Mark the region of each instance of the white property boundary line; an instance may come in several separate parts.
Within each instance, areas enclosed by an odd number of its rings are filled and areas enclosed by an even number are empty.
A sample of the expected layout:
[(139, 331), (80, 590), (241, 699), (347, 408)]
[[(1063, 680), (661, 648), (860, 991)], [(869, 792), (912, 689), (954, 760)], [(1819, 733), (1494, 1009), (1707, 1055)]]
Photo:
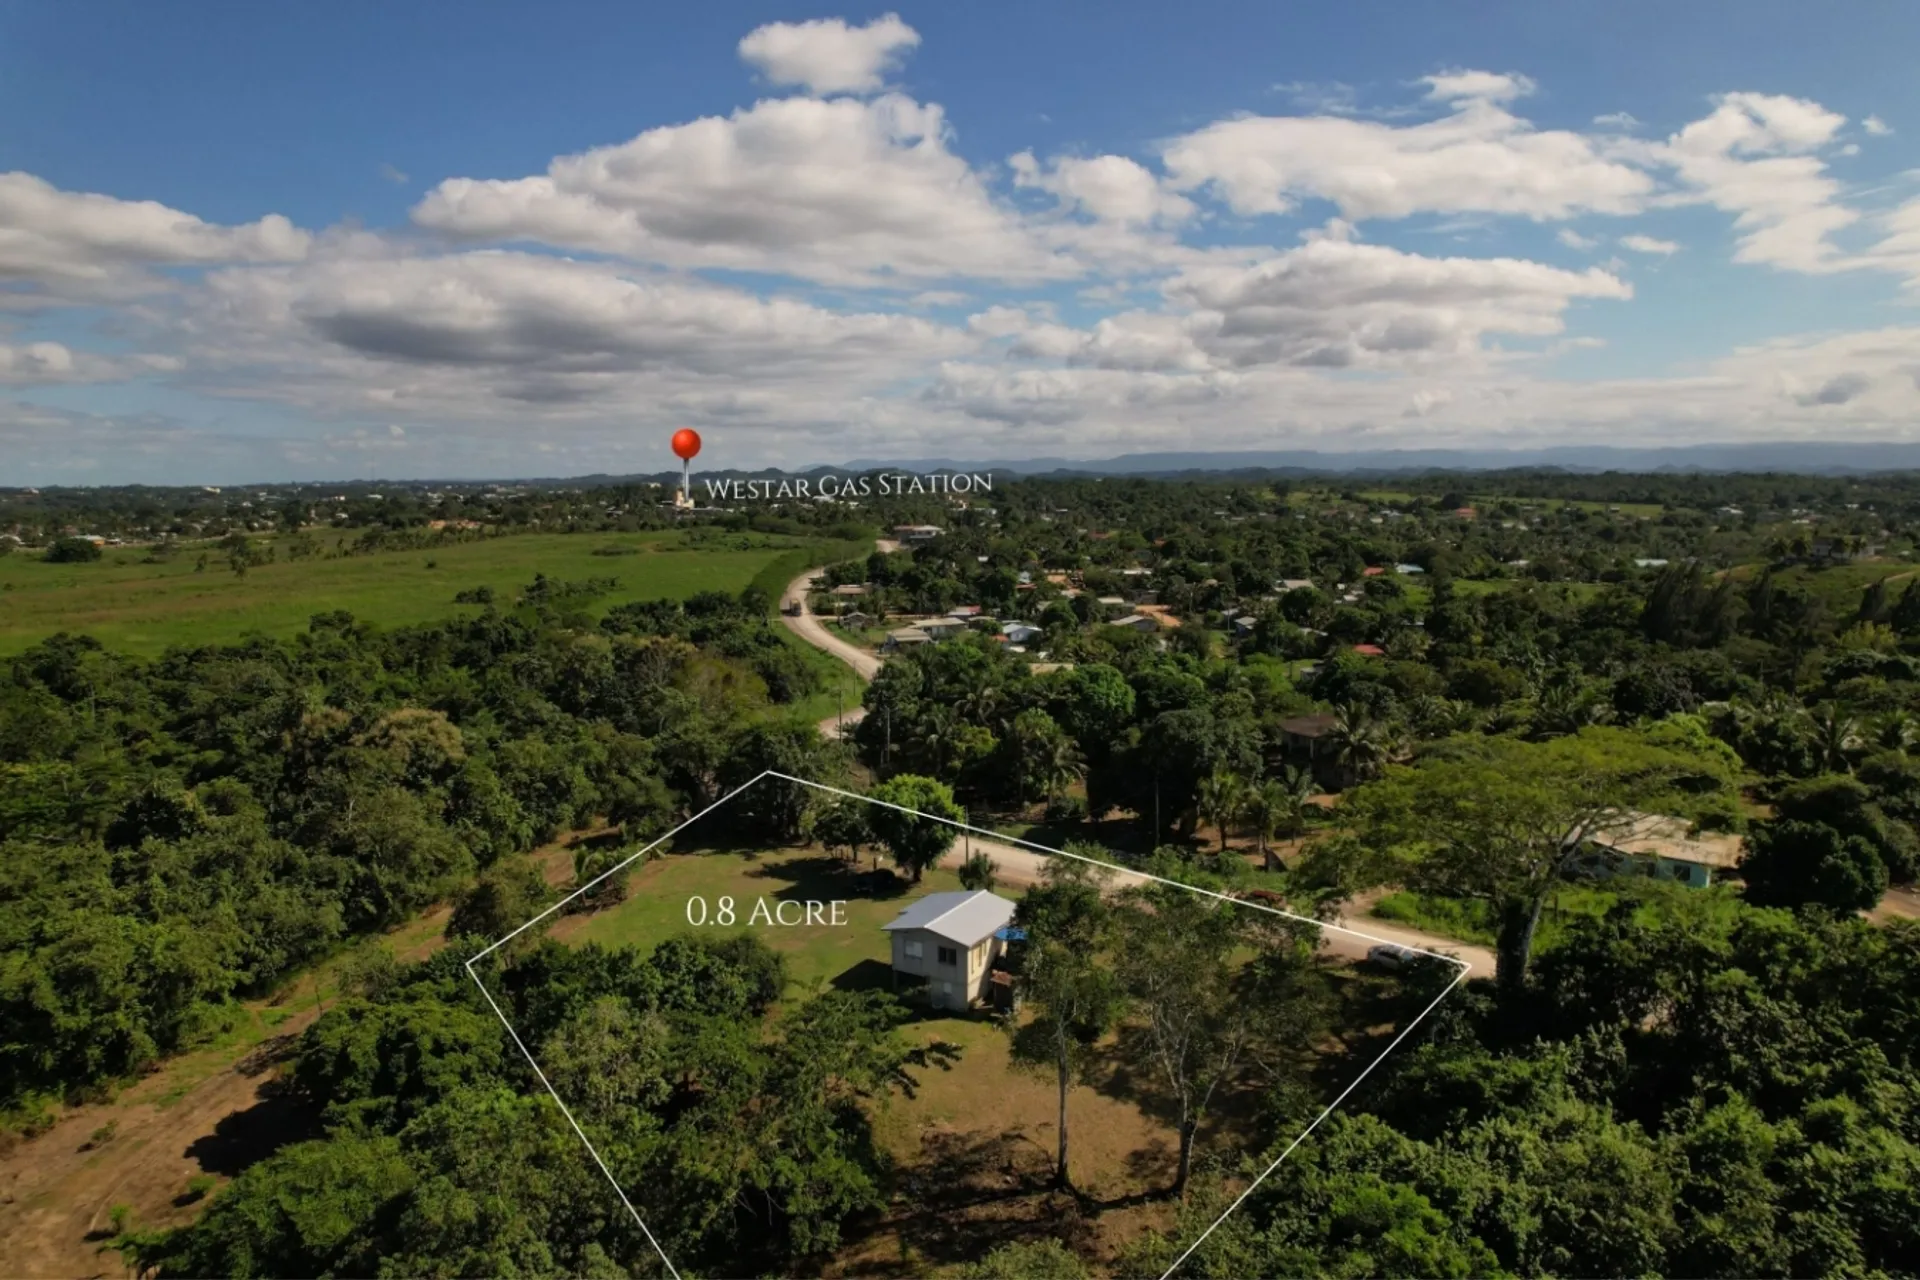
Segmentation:
[(474, 968), (475, 964), (729, 801), (769, 777), (935, 821), (1006, 844), (1016, 845), (1048, 855), (1069, 858), (1144, 881), (1165, 885), (1359, 938), (1455, 965), (1459, 969), (1451, 983), (1403, 1029), (1250, 1185), (1176, 1258), (1159, 1280), (1168, 1280), (1211, 1233), (1392, 1053), (1394, 1049), (1468, 977), (1471, 964), (1454, 956), (1410, 946), (1334, 924), (1083, 855), (1039, 845), (1020, 838), (925, 813), (832, 786), (767, 769), (528, 920), (466, 961), (466, 970), (512, 1038), (674, 1280), (681, 1280), (678, 1272), (614, 1176)]

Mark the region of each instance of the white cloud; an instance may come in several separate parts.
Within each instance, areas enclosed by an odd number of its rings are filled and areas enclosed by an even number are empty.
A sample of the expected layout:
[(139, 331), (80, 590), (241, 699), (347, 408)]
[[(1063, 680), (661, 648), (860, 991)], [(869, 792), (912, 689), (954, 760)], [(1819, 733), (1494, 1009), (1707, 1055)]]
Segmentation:
[(1594, 249), (1599, 242), (1596, 238), (1583, 235), (1570, 228), (1562, 228), (1557, 233), (1556, 237), (1559, 242), (1569, 248), (1584, 251)]
[(388, 181), (397, 185), (406, 185), (410, 180), (409, 175), (390, 163), (384, 162), (379, 166), (380, 175)]
[(1099, 220), (1131, 225), (1178, 223), (1193, 215), (1195, 207), (1189, 200), (1165, 188), (1154, 174), (1130, 158), (1112, 155), (1087, 158), (1057, 157), (1043, 167), (1030, 152), (1020, 152), (1008, 160), (1017, 186), (1044, 190), (1056, 196), (1064, 206)]
[(1621, 111), (1594, 116), (1592, 123), (1598, 126), (1623, 132), (1628, 132), (1638, 127), (1641, 122), (1628, 112)]
[(1829, 237), (1857, 221), (1859, 215), (1839, 202), (1840, 188), (1815, 152), (1836, 137), (1846, 118), (1808, 100), (1746, 92), (1722, 94), (1713, 113), (1686, 126), (1663, 143), (1649, 144), (1640, 153), (1650, 162), (1671, 166), (1683, 184), (1708, 203), (1734, 215), (1738, 239), (1734, 260), (1808, 273), (1841, 271), (1859, 265), (1842, 254)]
[(1861, 122), (1866, 133), (1875, 136), (1884, 136), (1889, 135), (1893, 132), (1892, 128), (1876, 115), (1867, 115)]
[(1241, 370), (1264, 365), (1378, 369), (1481, 364), (1490, 358), (1484, 344), (1491, 335), (1550, 336), (1562, 332), (1566, 307), (1580, 298), (1626, 299), (1632, 291), (1623, 281), (1598, 270), (1576, 273), (1513, 259), (1429, 258), (1320, 233), (1298, 248), (1249, 266), (1224, 264), (1186, 269), (1165, 286), (1173, 312), (1128, 311), (1080, 328), (1046, 322), (1016, 308), (996, 307), (971, 318), (968, 328), (985, 337), (1013, 337), (1009, 352), (1016, 357), (1116, 370), (1196, 372)]
[(13, 387), (119, 381), (144, 375), (168, 372), (178, 368), (179, 362), (173, 358), (159, 355), (109, 356), (84, 350), (77, 351), (62, 343), (50, 341), (38, 341), (15, 345), (0, 343), (0, 385)]
[(1532, 94), (1538, 88), (1531, 79), (1523, 75), (1494, 73), (1474, 70), (1459, 70), (1423, 77), (1421, 82), (1429, 86), (1429, 97), (1439, 101), (1452, 102), (1479, 100), (1490, 102), (1504, 102)]
[(918, 33), (891, 12), (861, 27), (851, 27), (842, 19), (826, 19), (795, 23), (771, 23), (753, 30), (738, 43), (739, 55), (775, 85), (801, 85), (814, 94), (871, 93), (883, 87), (885, 74), (897, 68), (903, 55), (921, 42)]
[(790, 298), (760, 298), (742, 290), (536, 255), (485, 251), (436, 258), (342, 255), (291, 268), (218, 271), (208, 279), (205, 297), (181, 319), (193, 338), (198, 367), (268, 375), (276, 393), (336, 407), (355, 403), (481, 414), (524, 413), (526, 407), (623, 409), (646, 397), (698, 389), (839, 380), (849, 387), (906, 375), (924, 363), (971, 349), (975, 340), (951, 328), (906, 315), (836, 312)]
[(1168, 286), (1169, 297), (1195, 311), (1196, 342), (1218, 362), (1237, 367), (1273, 362), (1326, 367), (1388, 367), (1477, 358), (1489, 335), (1548, 336), (1562, 332), (1564, 311), (1575, 299), (1628, 299), (1633, 291), (1623, 281), (1596, 268), (1577, 273), (1517, 259), (1428, 258), (1393, 249), (1322, 238), (1249, 268), (1218, 267), (1189, 270)]
[(776, 272), (829, 283), (857, 285), (961, 277), (1031, 280), (1072, 276), (1080, 267), (1044, 245), (991, 195), (983, 179), (948, 148), (942, 109), (890, 93), (874, 100), (791, 98), (764, 101), (734, 114), (649, 130), (628, 142), (554, 160), (545, 175), (511, 180), (448, 179), (416, 206), (412, 218), (424, 228), (472, 240), (533, 241), (679, 266)]
[(0, 299), (16, 305), (63, 299), (101, 299), (124, 297), (159, 284), (145, 269), (153, 266), (295, 261), (306, 254), (312, 238), (278, 214), (242, 226), (219, 226), (151, 201), (126, 201), (102, 194), (63, 191), (28, 173), (0, 173), (0, 284), (16, 282), (14, 290), (0, 289)]
[(1640, 254), (1667, 256), (1677, 252), (1681, 246), (1676, 242), (1635, 233), (1621, 236), (1618, 242), (1625, 248)]
[(1380, 122), (1327, 117), (1248, 116), (1221, 121), (1171, 141), (1162, 154), (1175, 190), (1213, 192), (1240, 215), (1288, 213), (1304, 198), (1328, 199), (1349, 219), (1402, 218), (1415, 214), (1483, 212), (1554, 221), (1583, 212), (1637, 213), (1655, 189), (1652, 179), (1637, 167), (1600, 155), (1593, 140), (1567, 130), (1538, 131), (1499, 104), (1531, 86), (1521, 78), (1481, 72), (1461, 72), (1427, 78), (1434, 97), (1449, 101), (1452, 111), (1439, 119), (1403, 127)]

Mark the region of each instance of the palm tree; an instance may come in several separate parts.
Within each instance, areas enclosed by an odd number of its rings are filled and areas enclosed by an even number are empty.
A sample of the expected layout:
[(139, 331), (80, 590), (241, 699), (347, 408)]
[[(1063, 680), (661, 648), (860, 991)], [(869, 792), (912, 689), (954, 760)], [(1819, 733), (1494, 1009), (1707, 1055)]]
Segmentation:
[(1361, 704), (1347, 704), (1335, 709), (1335, 721), (1328, 734), (1336, 761), (1344, 775), (1362, 781), (1372, 777), (1392, 757), (1394, 744), (1389, 726)]
[(1884, 750), (1905, 752), (1920, 742), (1920, 726), (1910, 714), (1902, 711), (1893, 711), (1875, 720), (1872, 730), (1874, 744)]
[(984, 681), (970, 689), (960, 700), (955, 709), (969, 723), (994, 730), (1004, 719), (998, 714), (1003, 710), (1004, 698), (1002, 688), (989, 681)]
[(1836, 704), (1826, 703), (1810, 714), (1814, 753), (1821, 769), (1833, 773), (1851, 772), (1851, 757), (1864, 745), (1858, 720)]
[(1536, 699), (1532, 727), (1536, 738), (1572, 734), (1589, 725), (1599, 723), (1609, 715), (1611, 710), (1595, 688), (1571, 676), (1549, 681), (1541, 687)]
[(1217, 770), (1200, 781), (1197, 798), (1200, 811), (1216, 826), (1219, 836), (1221, 853), (1227, 850), (1228, 826), (1242, 813), (1248, 786), (1242, 778), (1230, 772)]
[(1279, 776), (1248, 788), (1242, 802), (1241, 816), (1252, 823), (1265, 870), (1276, 870), (1276, 860), (1270, 844), (1276, 835), (1295, 837), (1305, 828), (1307, 801), (1320, 790), (1309, 768), (1301, 766), (1286, 766)]
[(1072, 738), (1062, 733), (1047, 736), (1038, 742), (1034, 759), (1034, 775), (1049, 802), (1057, 800), (1060, 794), (1075, 781), (1085, 776), (1086, 763)]
[(1019, 803), (1024, 806), (1030, 782), (1050, 801), (1085, 772), (1085, 763), (1074, 742), (1044, 711), (1032, 709), (1015, 716), (1010, 729), (1013, 767)]
[(952, 745), (956, 731), (963, 726), (952, 709), (944, 704), (934, 703), (924, 709), (917, 721), (915, 738), (918, 751), (925, 758), (934, 777), (941, 776), (946, 758)]

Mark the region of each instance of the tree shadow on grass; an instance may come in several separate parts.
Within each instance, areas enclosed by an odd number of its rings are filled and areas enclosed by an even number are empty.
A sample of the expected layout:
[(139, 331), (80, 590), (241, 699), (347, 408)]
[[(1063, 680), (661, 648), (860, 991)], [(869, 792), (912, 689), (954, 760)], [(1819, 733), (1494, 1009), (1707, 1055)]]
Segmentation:
[(878, 990), (889, 991), (894, 989), (893, 970), (887, 963), (869, 958), (860, 961), (831, 979), (828, 985), (835, 991), (859, 991)]
[(266, 1083), (256, 1092), (257, 1102), (245, 1110), (231, 1112), (216, 1124), (214, 1131), (195, 1140), (183, 1152), (206, 1172), (233, 1178), (286, 1146), (321, 1135), (322, 1127), (318, 1111), (279, 1080)]
[(901, 1264), (864, 1260), (860, 1274), (911, 1276), (925, 1275), (929, 1265), (946, 1266), (977, 1260), (1003, 1244), (1056, 1239), (1072, 1247), (1086, 1243), (1091, 1231), (1081, 1219), (1078, 1197), (1051, 1189), (1052, 1155), (1019, 1130), (1000, 1131), (932, 1132), (922, 1136), (922, 1160), (898, 1178), (896, 1208), (881, 1225), (894, 1231), (903, 1243)]

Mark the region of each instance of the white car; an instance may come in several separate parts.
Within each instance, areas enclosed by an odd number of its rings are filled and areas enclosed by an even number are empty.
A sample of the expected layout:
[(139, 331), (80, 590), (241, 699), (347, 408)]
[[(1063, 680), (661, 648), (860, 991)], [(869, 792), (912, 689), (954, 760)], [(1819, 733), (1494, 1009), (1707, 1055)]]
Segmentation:
[(1367, 960), (1371, 963), (1390, 969), (1400, 969), (1419, 963), (1427, 958), (1423, 953), (1399, 944), (1383, 943), (1371, 947), (1367, 953)]

